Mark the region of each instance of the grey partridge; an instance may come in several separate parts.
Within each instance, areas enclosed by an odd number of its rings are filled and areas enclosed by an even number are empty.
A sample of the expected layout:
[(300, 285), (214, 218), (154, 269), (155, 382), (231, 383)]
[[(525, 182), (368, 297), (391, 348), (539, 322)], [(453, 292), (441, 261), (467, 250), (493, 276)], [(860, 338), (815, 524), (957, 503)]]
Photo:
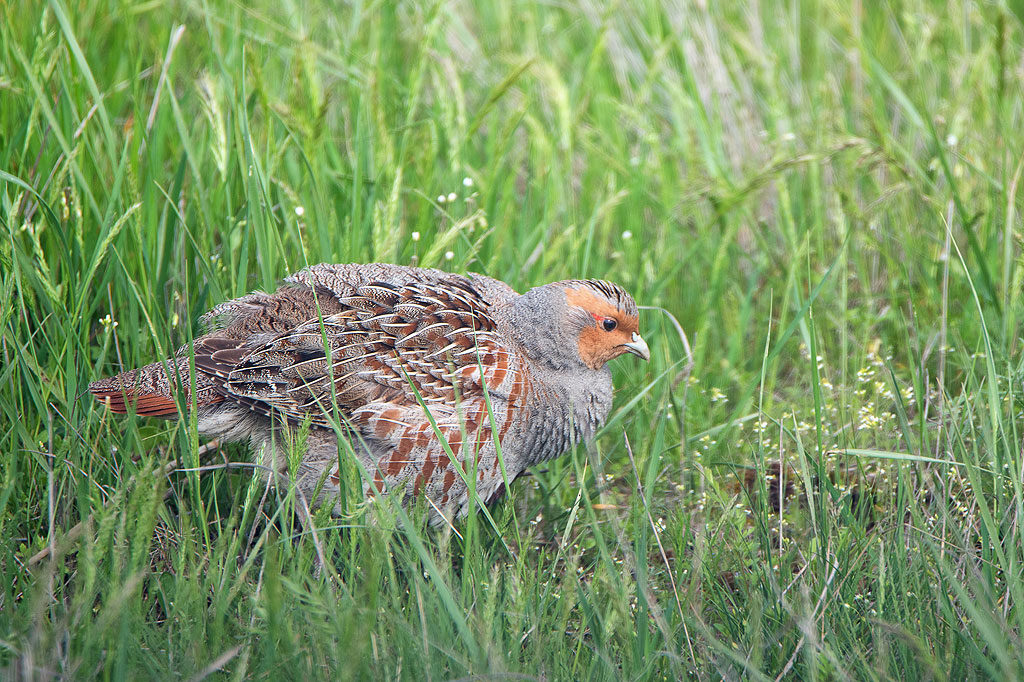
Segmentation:
[[(202, 318), (211, 331), (178, 350), (173, 358), (91, 383), (90, 392), (116, 412), (174, 419), (179, 416), (176, 393), (188, 409), (195, 405), (199, 432), (230, 441), (249, 441), (262, 468), (286, 484), (290, 476), (311, 506), (336, 500), (340, 484), (338, 433), (347, 440), (365, 470), (365, 494), (395, 490), (404, 502), (426, 495), (433, 524), (464, 515), (471, 506), (467, 477), (475, 475), (478, 498), (490, 503), (530, 465), (561, 455), (578, 442), (588, 441), (605, 421), (612, 403), (612, 380), (606, 362), (627, 352), (649, 360), (649, 348), (638, 333), (638, 310), (633, 298), (617, 285), (600, 280), (567, 280), (536, 287), (521, 295), (501, 281), (477, 274), (462, 276), (436, 270), (386, 264), (320, 264), (294, 274), (273, 294), (257, 292), (220, 304)], [(288, 455), (299, 431), (306, 431), (300, 464), (289, 472)]]

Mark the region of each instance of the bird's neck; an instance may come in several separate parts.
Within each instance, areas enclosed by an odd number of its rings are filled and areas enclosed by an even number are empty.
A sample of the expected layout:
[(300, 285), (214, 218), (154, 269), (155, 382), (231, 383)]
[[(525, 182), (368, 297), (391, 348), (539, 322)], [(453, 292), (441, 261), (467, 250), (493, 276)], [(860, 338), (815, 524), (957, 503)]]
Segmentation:
[(612, 402), (612, 385), (610, 372), (606, 366), (599, 370), (587, 370), (581, 373), (578, 369), (561, 371), (548, 368), (544, 373), (544, 379), (534, 384), (532, 389), (535, 394), (533, 413), (528, 421), (527, 436), (531, 441), (525, 449), (531, 465), (562, 455), (576, 445), (590, 441), (607, 418)]

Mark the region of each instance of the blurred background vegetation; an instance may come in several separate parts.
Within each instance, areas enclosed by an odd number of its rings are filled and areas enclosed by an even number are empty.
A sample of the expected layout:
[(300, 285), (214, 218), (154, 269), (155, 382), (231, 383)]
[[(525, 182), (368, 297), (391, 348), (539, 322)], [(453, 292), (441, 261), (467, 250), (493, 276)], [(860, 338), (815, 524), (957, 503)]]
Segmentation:
[[(448, 679), (473, 675), (563, 679), (674, 678), (1012, 678), (1024, 676), (1021, 295), (1024, 283), (1018, 189), (1024, 164), (1024, 18), (1019, 3), (815, 0), (708, 2), (270, 2), (13, 0), (0, 7), (0, 561), (0, 668), (11, 678), (359, 677)], [(425, 530), (423, 516), (356, 504), (344, 519), (323, 518), (316, 539), (300, 531), (289, 495), (267, 494), (247, 470), (223, 465), (246, 459), (244, 447), (207, 448), (192, 424), (113, 418), (83, 394), (90, 379), (165, 356), (200, 331), (196, 318), (218, 301), (275, 285), (289, 272), (322, 261), (407, 263), (490, 274), (520, 290), (562, 277), (599, 277), (622, 283), (645, 306), (642, 324), (653, 362), (615, 362), (616, 412), (595, 444), (537, 469), (494, 510), (495, 527), (474, 516), (454, 532)], [(321, 575), (313, 571), (317, 543), (329, 558)], [(669, 314), (679, 320), (693, 349), (690, 359)]]

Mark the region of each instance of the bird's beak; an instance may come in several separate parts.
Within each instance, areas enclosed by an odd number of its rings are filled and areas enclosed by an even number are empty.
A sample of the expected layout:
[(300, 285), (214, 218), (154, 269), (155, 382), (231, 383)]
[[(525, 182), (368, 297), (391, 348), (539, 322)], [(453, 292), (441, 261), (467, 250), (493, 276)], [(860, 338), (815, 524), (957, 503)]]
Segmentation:
[(649, 361), (650, 357), (650, 351), (648, 345), (640, 335), (634, 332), (632, 336), (632, 342), (623, 344), (627, 351), (641, 358), (646, 361)]

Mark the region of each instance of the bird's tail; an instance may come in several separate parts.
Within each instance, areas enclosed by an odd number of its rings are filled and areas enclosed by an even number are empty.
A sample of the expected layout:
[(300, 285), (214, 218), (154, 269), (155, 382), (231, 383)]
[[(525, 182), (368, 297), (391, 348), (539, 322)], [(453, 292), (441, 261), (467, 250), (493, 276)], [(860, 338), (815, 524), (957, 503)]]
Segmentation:
[[(178, 406), (174, 398), (177, 379), (173, 382), (168, 379), (164, 363), (159, 362), (93, 382), (89, 386), (89, 390), (95, 398), (107, 405), (112, 412), (124, 414), (132, 407), (137, 415), (174, 419), (179, 416)], [(187, 381), (188, 373), (187, 358), (182, 368), (180, 359), (173, 359), (166, 363), (167, 368), (173, 373), (177, 365), (182, 379)]]

